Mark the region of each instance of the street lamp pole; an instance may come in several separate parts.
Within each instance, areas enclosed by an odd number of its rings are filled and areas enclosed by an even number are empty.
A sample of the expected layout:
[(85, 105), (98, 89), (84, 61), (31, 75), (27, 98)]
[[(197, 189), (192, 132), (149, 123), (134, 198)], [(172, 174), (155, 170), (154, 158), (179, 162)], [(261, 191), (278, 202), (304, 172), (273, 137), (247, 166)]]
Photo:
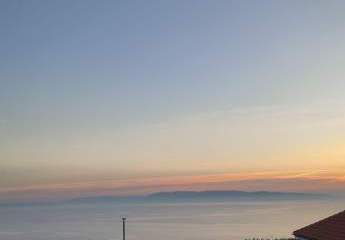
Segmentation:
[(125, 229), (126, 221), (126, 217), (122, 217), (123, 229), (123, 240), (125, 240)]

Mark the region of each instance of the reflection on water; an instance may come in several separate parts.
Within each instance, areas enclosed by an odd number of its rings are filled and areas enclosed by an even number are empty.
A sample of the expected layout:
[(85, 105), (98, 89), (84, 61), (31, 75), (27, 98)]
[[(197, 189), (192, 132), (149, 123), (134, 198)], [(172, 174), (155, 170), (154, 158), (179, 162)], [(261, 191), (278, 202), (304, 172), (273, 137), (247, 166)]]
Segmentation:
[(121, 215), (128, 215), (127, 240), (137, 240), (142, 239), (149, 240), (237, 240), (255, 236), (262, 237), (287, 237), (295, 229), (332, 214), (345, 209), (344, 205), (340, 201), (328, 202), (299, 202), (288, 201), (284, 202), (258, 202), (236, 203), (219, 203), (135, 204), (130, 205), (120, 204), (63, 205), (57, 206), (29, 207), (0, 207), (0, 240), (110, 240), (121, 239)]

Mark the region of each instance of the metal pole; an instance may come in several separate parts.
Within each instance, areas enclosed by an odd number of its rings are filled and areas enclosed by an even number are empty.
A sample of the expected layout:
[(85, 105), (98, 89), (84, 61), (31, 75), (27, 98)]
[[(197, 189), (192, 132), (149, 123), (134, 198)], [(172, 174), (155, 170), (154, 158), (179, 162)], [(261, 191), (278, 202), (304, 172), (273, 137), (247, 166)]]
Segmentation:
[(126, 218), (124, 217), (122, 218), (123, 226), (123, 240), (125, 240), (125, 228)]

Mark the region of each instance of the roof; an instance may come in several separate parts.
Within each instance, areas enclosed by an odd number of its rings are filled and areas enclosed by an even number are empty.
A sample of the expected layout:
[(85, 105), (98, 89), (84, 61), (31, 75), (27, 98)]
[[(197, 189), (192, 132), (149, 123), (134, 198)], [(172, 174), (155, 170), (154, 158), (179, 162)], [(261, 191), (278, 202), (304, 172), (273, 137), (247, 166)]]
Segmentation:
[(329, 217), (325, 219), (295, 231), (293, 234), (297, 237), (305, 238), (309, 240), (345, 240), (345, 211), (339, 213)]

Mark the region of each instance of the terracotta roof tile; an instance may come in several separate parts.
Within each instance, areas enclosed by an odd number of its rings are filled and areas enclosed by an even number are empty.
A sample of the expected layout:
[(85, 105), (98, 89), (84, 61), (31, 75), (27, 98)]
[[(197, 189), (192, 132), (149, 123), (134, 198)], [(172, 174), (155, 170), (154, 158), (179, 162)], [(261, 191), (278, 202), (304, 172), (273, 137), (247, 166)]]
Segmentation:
[(345, 240), (345, 211), (339, 213), (320, 221), (298, 230), (293, 233), (296, 237), (300, 237), (305, 238), (309, 240)]

